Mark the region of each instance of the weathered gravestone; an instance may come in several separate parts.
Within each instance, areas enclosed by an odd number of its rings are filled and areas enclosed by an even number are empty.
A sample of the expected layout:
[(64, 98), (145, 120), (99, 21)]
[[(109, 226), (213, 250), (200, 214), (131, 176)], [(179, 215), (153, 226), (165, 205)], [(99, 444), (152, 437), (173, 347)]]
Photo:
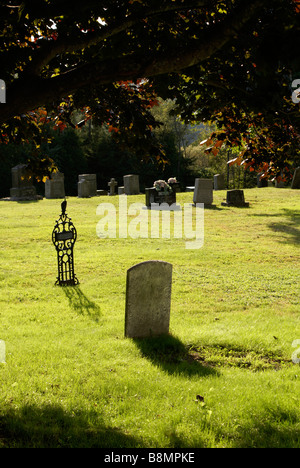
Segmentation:
[(97, 183), (96, 174), (82, 174), (78, 176), (78, 197), (80, 198), (84, 198), (97, 196)]
[(300, 167), (299, 167), (297, 168), (296, 168), (294, 173), (291, 188), (294, 189), (300, 189)]
[(279, 180), (275, 179), (275, 187), (278, 188), (284, 188), (286, 184), (285, 183), (283, 179), (284, 176), (283, 173), (281, 173), (280, 178)]
[(120, 186), (122, 187), (118, 187), (118, 195), (122, 195), (125, 194), (124, 187), (125, 186)]
[(165, 204), (170, 205), (168, 206), (176, 205), (176, 191), (173, 190), (169, 192), (170, 191), (158, 191), (154, 188), (146, 188), (145, 191), (145, 203), (147, 207), (147, 208), (151, 209), (151, 204), (156, 204), (160, 205)]
[(213, 180), (211, 179), (196, 178), (195, 181), (195, 186), (193, 198), (193, 204), (202, 203), (205, 205), (211, 205), (213, 202)]
[(126, 298), (125, 323), (125, 337), (138, 338), (156, 336), (169, 333), (170, 312), (171, 302), (172, 272), (172, 264), (160, 261), (146, 261), (134, 266), (127, 271)]
[(136, 195), (140, 193), (139, 181), (139, 177), (140, 176), (131, 174), (132, 175), (129, 175), (123, 176), (124, 188), (124, 193), (127, 195)]
[(226, 206), (246, 207), (249, 207), (249, 203), (245, 201), (244, 196), (244, 192), (243, 190), (233, 189), (235, 190), (231, 190), (227, 191), (227, 197), (226, 202), (222, 202), (221, 205)]
[(115, 189), (117, 188), (118, 184), (115, 180), (114, 178), (111, 178), (110, 182), (108, 184), (109, 188), (110, 186), (110, 190), (109, 194), (110, 196), (114, 196), (115, 194)]
[(268, 187), (268, 179), (264, 178), (261, 178), (261, 177), (263, 173), (259, 173), (257, 176), (257, 187), (259, 188)]
[(15, 201), (36, 200), (38, 199), (36, 192), (36, 190), (28, 173), (26, 164), (20, 164), (14, 167), (13, 167), (11, 171), (12, 175), (12, 187), (10, 190), (10, 196), (11, 200)]
[(65, 198), (64, 178), (64, 174), (59, 172), (55, 172), (57, 173), (52, 173), (51, 178), (52, 179), (47, 179), (45, 183), (45, 198), (48, 199), (54, 199)]
[(171, 190), (176, 193), (180, 193), (181, 189), (180, 184), (179, 182), (169, 182), (169, 179), (168, 182), (169, 186), (173, 189)]
[(83, 179), (78, 182), (78, 197), (81, 198), (90, 198), (90, 185), (88, 181)]
[(214, 175), (214, 190), (224, 190), (225, 188), (225, 182), (224, 175), (222, 174), (218, 174)]

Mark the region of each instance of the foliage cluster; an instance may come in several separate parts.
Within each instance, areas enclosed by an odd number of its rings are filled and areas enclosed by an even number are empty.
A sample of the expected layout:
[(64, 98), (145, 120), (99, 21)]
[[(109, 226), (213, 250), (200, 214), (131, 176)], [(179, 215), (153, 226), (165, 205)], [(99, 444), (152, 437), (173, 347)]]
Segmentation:
[[(299, 155), (299, 131), (300, 109), (299, 102), (292, 102), (292, 83), (299, 75), (299, 58), (295, 48), (300, 36), (299, 5), (296, 0), (252, 0), (248, 2), (241, 0), (196, 0), (154, 0), (150, 3), (138, 0), (114, 2), (89, 0), (80, 4), (75, 9), (71, 1), (44, 0), (36, 1), (5, 2), (0, 8), (0, 61), (5, 64), (1, 77), (7, 85), (7, 103), (0, 108), (0, 138), (2, 143), (30, 141), (35, 143), (36, 153), (33, 158), (35, 172), (46, 173), (46, 157), (41, 150), (44, 134), (42, 129), (51, 119), (60, 130), (67, 126), (80, 127), (92, 117), (94, 122), (108, 125), (119, 143), (136, 146), (142, 159), (149, 157), (165, 160), (164, 150), (152, 136), (157, 123), (150, 111), (157, 101), (157, 97), (176, 99), (178, 115), (188, 122), (216, 121), (219, 129), (210, 140), (210, 150), (219, 151), (222, 145), (240, 147), (240, 153), (231, 163), (243, 164), (253, 170), (263, 171), (266, 177), (279, 176), (289, 177)], [(81, 122), (74, 122), (71, 117), (74, 109), (81, 109), (85, 116)], [(53, 165), (50, 157), (47, 165)]]

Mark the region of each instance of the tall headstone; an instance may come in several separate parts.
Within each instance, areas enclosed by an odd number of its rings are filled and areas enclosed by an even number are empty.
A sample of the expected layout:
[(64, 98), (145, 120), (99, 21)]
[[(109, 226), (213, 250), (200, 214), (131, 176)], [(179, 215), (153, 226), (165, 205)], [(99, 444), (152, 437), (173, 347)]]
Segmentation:
[(123, 176), (124, 187), (124, 191), (125, 195), (136, 195), (140, 193), (139, 180), (139, 176), (137, 175), (129, 174), (131, 175), (127, 175)]
[(90, 192), (90, 186), (89, 181), (88, 181), (84, 179), (78, 182), (78, 197), (81, 198), (89, 198), (91, 197)]
[(160, 261), (146, 261), (134, 266), (127, 271), (126, 298), (125, 321), (125, 336), (132, 338), (139, 338), (155, 336), (169, 333), (170, 312), (171, 304), (172, 272), (172, 264)]
[(294, 189), (300, 189), (300, 167), (299, 167), (297, 168), (296, 168), (294, 173), (291, 188)]
[(28, 173), (27, 166), (26, 164), (20, 164), (14, 167), (13, 167), (11, 171), (12, 175), (12, 187), (10, 190), (10, 196), (11, 200), (16, 201), (37, 200), (36, 190)]
[(225, 182), (224, 175), (222, 174), (218, 174), (214, 175), (214, 190), (224, 190), (225, 188)]
[(109, 181), (108, 185), (110, 188), (110, 190), (109, 195), (111, 196), (115, 195), (115, 189), (117, 188), (118, 184), (113, 177), (112, 179), (111, 177), (110, 183)]
[(213, 202), (213, 180), (211, 179), (196, 178), (195, 181), (195, 186), (193, 198), (193, 204), (202, 203), (205, 205), (211, 205)]
[[(96, 174), (82, 174), (78, 176), (79, 183), (78, 181), (78, 196), (81, 197), (79, 193), (79, 186), (80, 182), (85, 181), (88, 183), (88, 195), (83, 195), (83, 197), (92, 197), (97, 196), (97, 181)], [(86, 194), (86, 188), (87, 185), (82, 187), (83, 193)]]
[(222, 202), (221, 205), (226, 206), (246, 207), (249, 207), (249, 203), (245, 201), (244, 196), (244, 192), (243, 190), (233, 189), (235, 190), (231, 190), (227, 191), (227, 197), (226, 202)]
[(50, 199), (54, 199), (65, 198), (64, 178), (64, 174), (60, 172), (56, 172), (51, 175), (51, 179), (47, 179), (45, 183), (45, 198)]

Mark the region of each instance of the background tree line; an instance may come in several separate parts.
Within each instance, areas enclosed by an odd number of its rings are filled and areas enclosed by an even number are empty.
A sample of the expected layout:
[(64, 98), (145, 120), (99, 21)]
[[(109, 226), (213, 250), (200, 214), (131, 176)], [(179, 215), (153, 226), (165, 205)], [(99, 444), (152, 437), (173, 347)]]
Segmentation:
[[(241, 188), (254, 186), (256, 182), (256, 174), (252, 174), (240, 167), (229, 168), (227, 162), (238, 149), (234, 150), (221, 149), (217, 155), (207, 151), (206, 147), (200, 144), (202, 140), (208, 137), (215, 128), (214, 124), (188, 125), (183, 123), (174, 113), (175, 103), (171, 100), (160, 101), (152, 110), (155, 117), (161, 122), (161, 126), (153, 130), (153, 137), (163, 150), (164, 160), (151, 153), (145, 158), (134, 145), (130, 148), (116, 138), (114, 132), (106, 125), (99, 126), (90, 120), (82, 128), (76, 129), (69, 127), (62, 129), (50, 127), (45, 128), (51, 138), (51, 142), (44, 144), (37, 150), (35, 145), (29, 142), (21, 144), (11, 143), (0, 147), (1, 164), (0, 181), (0, 197), (8, 197), (11, 184), (11, 168), (20, 163), (26, 163), (33, 154), (38, 151), (40, 160), (44, 161), (41, 155), (47, 155), (47, 163), (49, 157), (53, 160), (55, 165), (65, 176), (65, 189), (67, 195), (76, 196), (77, 190), (78, 174), (87, 173), (96, 173), (98, 188), (108, 190), (108, 182), (113, 176), (117, 181), (119, 186), (123, 185), (123, 175), (134, 173), (139, 174), (141, 190), (147, 187), (151, 187), (156, 179), (167, 179), (174, 176), (181, 184), (183, 189), (189, 185), (193, 185), (196, 177), (212, 178), (214, 174), (223, 173), (226, 181), (229, 174), (229, 188), (237, 187)], [(44, 182), (35, 182), (39, 193), (44, 196)]]

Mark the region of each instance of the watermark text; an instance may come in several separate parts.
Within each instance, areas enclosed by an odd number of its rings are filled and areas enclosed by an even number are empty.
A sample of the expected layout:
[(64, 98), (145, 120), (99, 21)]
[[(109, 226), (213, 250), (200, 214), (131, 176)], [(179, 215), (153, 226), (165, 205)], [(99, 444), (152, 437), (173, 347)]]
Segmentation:
[(294, 104), (300, 103), (300, 79), (294, 79), (292, 83), (292, 87), (293, 89), (296, 88), (292, 93), (292, 100)]
[(187, 203), (182, 206), (175, 203), (173, 205), (152, 203), (150, 210), (142, 203), (133, 203), (128, 206), (127, 196), (123, 195), (119, 197), (119, 210), (113, 203), (102, 203), (98, 205), (96, 212), (97, 216), (101, 216), (96, 228), (96, 233), (99, 238), (118, 238), (145, 239), (149, 238), (156, 239), (185, 239), (185, 249), (200, 249), (204, 244), (204, 205), (200, 203), (195, 205)]
[(0, 340), (0, 363), (6, 363), (5, 358), (6, 360), (6, 346), (4, 341), (2, 340)]
[(297, 339), (293, 341), (292, 346), (292, 347), (296, 348), (298, 345), (298, 347), (292, 354), (292, 362), (295, 364), (299, 364), (300, 362), (300, 358), (297, 356), (300, 355), (300, 339)]
[(4, 81), (5, 80), (0, 79), (0, 103), (6, 103), (6, 85)]

